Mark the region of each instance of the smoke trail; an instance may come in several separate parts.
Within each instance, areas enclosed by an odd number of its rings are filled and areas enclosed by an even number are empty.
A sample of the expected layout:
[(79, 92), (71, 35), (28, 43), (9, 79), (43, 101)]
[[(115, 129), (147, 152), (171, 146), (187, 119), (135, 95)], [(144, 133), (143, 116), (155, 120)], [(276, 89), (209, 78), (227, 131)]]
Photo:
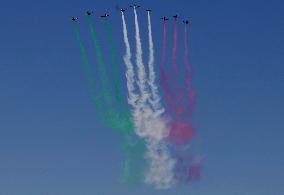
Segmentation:
[(135, 136), (127, 136), (125, 140), (121, 143), (121, 148), (123, 152), (123, 156), (125, 160), (123, 164), (123, 171), (121, 181), (130, 185), (140, 185), (143, 180), (143, 173), (146, 165), (142, 155), (145, 151), (145, 145), (143, 141), (141, 139), (134, 135)]
[(154, 69), (154, 47), (152, 34), (151, 19), (150, 12), (148, 12), (148, 29), (149, 47), (149, 59), (148, 63), (149, 73), (149, 83), (148, 81), (151, 91), (151, 98), (149, 101), (154, 110), (157, 114), (157, 115), (161, 115), (164, 111), (164, 108), (162, 108), (160, 102), (160, 98), (158, 94), (158, 90), (157, 86), (155, 82), (156, 76)]
[(102, 91), (103, 89), (104, 98), (107, 104), (109, 105), (111, 101), (111, 96), (110, 91), (109, 91), (107, 86), (108, 86), (106, 70), (105, 69), (105, 64), (104, 64), (100, 45), (97, 39), (97, 36), (95, 28), (93, 23), (91, 17), (88, 17), (88, 21), (89, 29), (91, 33), (93, 43), (95, 47), (96, 52), (96, 59), (98, 64), (100, 79), (101, 77)]
[[(163, 122), (159, 120), (153, 118), (153, 113), (151, 109), (145, 103), (146, 99), (139, 97), (135, 92), (135, 76), (132, 63), (131, 62), (131, 53), (124, 14), (122, 11), (123, 33), (125, 46), (126, 48), (126, 52), (123, 58), (127, 68), (126, 77), (127, 81), (128, 95), (128, 102), (133, 108), (132, 114), (136, 129), (135, 130), (136, 134), (141, 138), (145, 138), (143, 139), (146, 140), (146, 147), (148, 151), (146, 153), (146, 157), (150, 163), (150, 167), (149, 171), (145, 174), (145, 182), (150, 184), (154, 184), (158, 188), (168, 188), (172, 185), (174, 176), (172, 171), (174, 166), (175, 161), (170, 158), (168, 152), (164, 149), (165, 145), (161, 141), (165, 136), (166, 128)], [(138, 50), (141, 45), (139, 42), (139, 31), (136, 31), (137, 42), (137, 46)], [(142, 61), (142, 46), (140, 51), (140, 56)], [(136, 27), (138, 27), (138, 21), (136, 16)], [(143, 92), (143, 88), (140, 84), (140, 86)], [(137, 56), (139, 59), (139, 53)], [(140, 76), (141, 79), (141, 73)]]
[(92, 97), (95, 101), (95, 105), (99, 113), (101, 114), (103, 110), (102, 111), (103, 106), (102, 104), (102, 100), (100, 96), (97, 92), (98, 92), (98, 88), (95, 79), (94, 79), (95, 77), (93, 73), (93, 68), (90, 63), (87, 53), (87, 51), (82, 39), (81, 34), (78, 27), (76, 23), (73, 24), (75, 25), (73, 25), (76, 36), (78, 42), (80, 47), (81, 53), (83, 60), (84, 67), (87, 77), (88, 83), (89, 83), (92, 95)]
[(168, 150), (166, 144), (162, 141), (167, 135), (168, 133), (165, 121), (161, 118), (155, 115), (152, 109), (148, 106), (146, 101), (150, 96), (147, 90), (146, 85), (146, 74), (142, 59), (142, 48), (139, 29), (138, 18), (137, 13), (134, 7), (135, 25), (136, 54), (136, 61), (138, 69), (138, 85), (140, 92), (140, 96), (138, 104), (134, 110), (134, 120), (136, 124), (137, 129), (136, 130), (137, 135), (145, 139), (146, 145), (147, 150), (145, 156), (149, 163), (149, 170), (145, 176), (145, 182), (154, 186), (159, 189), (165, 189), (170, 188), (173, 184), (173, 179), (174, 177), (173, 170), (175, 162), (171, 157)]
[(189, 114), (191, 115), (194, 108), (194, 103), (195, 93), (192, 86), (192, 69), (191, 65), (189, 61), (189, 55), (187, 43), (188, 25), (185, 25), (184, 32), (184, 61), (186, 70), (185, 79), (187, 88), (189, 95), (188, 99), (189, 107)]
[(113, 38), (113, 34), (108, 20), (106, 18), (104, 22), (104, 23), (107, 34), (108, 45), (110, 46), (111, 56), (110, 54), (110, 59), (112, 67), (111, 72), (111, 77), (112, 77), (114, 82), (114, 86), (116, 101), (120, 103), (122, 102), (122, 98), (121, 91), (119, 85), (120, 84), (119, 79), (118, 67), (116, 63), (116, 51), (114, 42)]
[(183, 108), (180, 104), (184, 97), (184, 94), (182, 89), (181, 88), (179, 82), (178, 84), (179, 72), (177, 64), (177, 35), (178, 37), (177, 28), (177, 20), (175, 17), (174, 22), (174, 44), (172, 52), (172, 61), (174, 73), (171, 78), (171, 85), (174, 91), (175, 96), (175, 100), (174, 104), (172, 104), (170, 109), (173, 110), (175, 110), (176, 114), (175, 112), (176, 115), (181, 115)]
[[(168, 22), (164, 21), (163, 28), (163, 37), (162, 50), (162, 54), (160, 66), (161, 77), (160, 82), (162, 88), (165, 94), (166, 106), (166, 113), (168, 116), (173, 108), (175, 98), (175, 96), (172, 91), (169, 84), (168, 85), (169, 80), (173, 80), (173, 78), (168, 78), (164, 67), (166, 62), (167, 41), (167, 23)], [(173, 83), (172, 81), (171, 83)]]
[[(135, 76), (134, 69), (133, 65), (131, 61), (131, 56), (132, 58), (131, 52), (127, 29), (125, 19), (124, 13), (122, 11), (121, 13), (123, 29), (123, 37), (126, 50), (123, 59), (126, 66), (126, 77), (128, 93), (128, 104), (132, 106), (132, 108), (136, 109), (139, 96), (135, 93), (136, 86), (135, 85)], [(137, 180), (137, 176), (133, 176), (131, 167), (133, 167), (131, 157), (130, 158), (127, 151), (126, 155), (126, 161), (125, 159), (124, 165), (123, 182), (127, 182), (132, 184), (134, 179), (134, 183), (138, 183)], [(128, 150), (132, 150), (134, 148), (130, 147), (125, 148)], [(137, 125), (135, 122), (135, 127), (136, 129)], [(133, 116), (134, 118), (134, 113)]]
[[(175, 145), (174, 149), (178, 160), (176, 165), (175, 174), (175, 179), (180, 183), (187, 183), (199, 180), (201, 172), (200, 161), (200, 157), (194, 157), (193, 147), (193, 140), (196, 136), (196, 131), (192, 125), (191, 120), (189, 120), (188, 116), (191, 116), (194, 106), (194, 100), (195, 94), (192, 87), (192, 70), (191, 65), (189, 62), (189, 55), (187, 43), (188, 25), (185, 25), (184, 34), (184, 55), (185, 73), (185, 77), (184, 79), (186, 87), (186, 91), (188, 95), (188, 98), (185, 102), (185, 106), (182, 105), (182, 102), (178, 102), (177, 112), (179, 116), (172, 125), (170, 131), (169, 140)], [(183, 121), (181, 117), (185, 117), (188, 119), (185, 121)], [(179, 147), (183, 145), (190, 147), (188, 148)]]
[[(118, 67), (116, 61), (116, 52), (115, 43), (114, 43), (112, 30), (109, 23), (107, 17), (104, 21), (104, 26), (107, 33), (107, 38), (108, 44), (110, 47), (111, 54), (110, 56), (111, 66), (112, 64), (111, 73), (111, 78), (113, 82), (114, 88), (115, 98), (118, 104), (119, 109), (122, 110), (126, 107), (125, 106), (122, 96), (121, 90), (119, 86), (120, 85)], [(118, 127), (121, 126), (119, 127), (126, 129), (123, 131), (129, 133), (134, 131), (133, 123), (131, 113), (128, 111), (115, 111), (114, 115), (116, 115), (118, 120), (116, 120), (116, 124), (114, 124)]]
[(79, 44), (81, 53), (83, 58), (83, 63), (87, 73), (88, 79), (93, 86), (95, 86), (95, 82), (93, 78), (92, 71), (93, 71), (87, 55), (87, 52), (82, 39), (81, 34), (76, 23), (75, 22), (73, 27), (76, 35), (77, 40)]
[(176, 56), (177, 58), (177, 21), (178, 20), (174, 19), (174, 44), (172, 52), (172, 60), (175, 76), (179, 75), (178, 74), (178, 70)]
[[(101, 105), (99, 104), (101, 99), (97, 96), (96, 95), (93, 99), (96, 105), (100, 105), (99, 114), (101, 115), (104, 122), (107, 126), (116, 129), (120, 131), (120, 132), (129, 133), (133, 132), (134, 128), (132, 119), (129, 113), (125, 113), (125, 115), (123, 115), (112, 107), (111, 105), (114, 101), (111, 95), (109, 88), (108, 82), (105, 65), (104, 63), (100, 45), (97, 39), (97, 36), (95, 28), (93, 23), (90, 16), (89, 18), (88, 16), (88, 21), (89, 29), (91, 33), (93, 43), (94, 43), (96, 54), (96, 59), (98, 66), (99, 73), (101, 80), (103, 96), (104, 98), (102, 102), (105, 104)], [(107, 106), (108, 108), (107, 113), (106, 110)], [(99, 90), (97, 90), (98, 94)]]
[[(167, 78), (166, 71), (165, 73), (164, 67), (166, 60), (166, 51), (167, 29), (167, 24), (164, 20), (163, 33), (163, 37), (162, 56), (160, 65), (161, 77), (161, 85), (165, 93), (166, 97), (166, 105), (167, 103), (166, 113), (171, 119), (169, 125), (170, 127), (168, 136), (164, 139), (171, 145), (175, 155), (180, 156), (177, 153), (176, 148), (178, 148), (178, 145), (183, 145), (188, 144), (189, 140), (192, 139), (193, 135), (191, 124), (189, 124), (180, 119), (180, 116), (177, 116), (176, 111), (182, 106), (178, 95), (176, 99), (176, 94), (181, 94), (180, 89), (175, 85), (178, 85), (177, 78), (177, 74), (178, 72), (174, 70), (174, 76)], [(174, 167), (174, 178), (175, 182), (180, 182), (180, 177), (185, 175), (179, 172), (181, 166), (179, 162), (180, 161), (176, 161)], [(176, 59), (177, 37), (177, 31), (175, 27), (174, 39), (173, 58), (172, 57), (174, 67), (176, 67)], [(175, 97), (172, 93), (171, 90), (175, 91)], [(171, 80), (170, 84), (168, 84), (168, 80)]]
[(124, 41), (126, 49), (126, 52), (123, 58), (124, 61), (126, 65), (127, 70), (126, 73), (127, 84), (128, 94), (128, 103), (133, 107), (135, 107), (138, 100), (138, 95), (134, 93), (135, 89), (135, 76), (134, 69), (133, 65), (131, 61), (131, 51), (128, 36), (126, 24), (124, 14), (125, 13), (121, 12), (122, 14), (123, 29)]
[[(85, 72), (87, 76), (88, 83), (90, 86), (90, 90), (92, 98), (94, 101), (97, 112), (103, 123), (104, 124), (111, 127), (119, 129), (123, 132), (128, 132), (132, 131), (133, 133), (133, 125), (126, 122), (128, 120), (124, 120), (118, 119), (112, 110), (108, 113), (106, 113), (104, 108), (102, 95), (99, 92), (99, 88), (96, 81), (93, 68), (90, 62), (87, 54), (87, 50), (83, 42), (81, 34), (78, 27), (76, 23), (75, 22), (73, 26), (76, 36), (77, 40), (79, 44), (84, 66)], [(118, 121), (120, 122), (120, 126), (115, 124), (118, 124), (117, 120)]]
[(135, 31), (136, 49), (136, 62), (138, 70), (138, 86), (141, 94), (140, 101), (141, 105), (144, 106), (149, 96), (149, 95), (146, 88), (146, 75), (145, 68), (143, 63), (142, 54), (142, 48), (140, 34), (139, 26), (138, 22), (138, 18), (137, 13), (135, 8), (134, 7), (135, 23)]
[(134, 7), (135, 23), (135, 30), (136, 50), (136, 62), (138, 74), (138, 79), (137, 83), (139, 90), (140, 94), (138, 98), (136, 103), (134, 104), (133, 117), (136, 129), (136, 134), (141, 137), (143, 137), (147, 136), (147, 131), (146, 133), (143, 127), (145, 125), (143, 124), (144, 120), (143, 115), (143, 110), (146, 106), (146, 102), (149, 96), (149, 95), (146, 89), (146, 74), (145, 69), (142, 58), (142, 48), (140, 36), (137, 13), (135, 8)]
[(167, 102), (173, 100), (173, 94), (171, 92), (167, 83), (167, 79), (166, 73), (164, 69), (164, 67), (166, 60), (166, 51), (167, 29), (167, 25), (166, 21), (164, 21), (163, 28), (163, 39), (162, 50), (162, 54), (160, 66), (161, 78), (160, 83), (164, 91), (166, 100)]

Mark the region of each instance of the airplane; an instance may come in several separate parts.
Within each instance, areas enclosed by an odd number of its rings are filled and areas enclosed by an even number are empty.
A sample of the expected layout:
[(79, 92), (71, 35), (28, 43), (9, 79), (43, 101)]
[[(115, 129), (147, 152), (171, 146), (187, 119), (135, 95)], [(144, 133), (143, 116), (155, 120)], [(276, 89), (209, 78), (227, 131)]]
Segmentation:
[(121, 8), (123, 9), (120, 9), (121, 12), (125, 12), (125, 9)]
[(74, 22), (80, 18), (76, 17), (72, 17), (72, 21), (74, 21)]
[(178, 15), (177, 14), (172, 17), (176, 19), (178, 18)]
[(110, 15), (108, 14), (106, 14), (99, 17), (103, 18), (106, 18)]
[(183, 23), (188, 24), (189, 24), (189, 21), (188, 20), (184, 20)]
[(141, 7), (139, 5), (133, 4), (135, 5), (130, 5), (130, 7), (136, 8), (134, 9)]
[(152, 12), (152, 10), (150, 9), (146, 9), (147, 12)]
[(165, 21), (170, 20), (165, 16), (161, 18), (161, 19)]
[(92, 13), (91, 11), (87, 11), (86, 13), (89, 17)]

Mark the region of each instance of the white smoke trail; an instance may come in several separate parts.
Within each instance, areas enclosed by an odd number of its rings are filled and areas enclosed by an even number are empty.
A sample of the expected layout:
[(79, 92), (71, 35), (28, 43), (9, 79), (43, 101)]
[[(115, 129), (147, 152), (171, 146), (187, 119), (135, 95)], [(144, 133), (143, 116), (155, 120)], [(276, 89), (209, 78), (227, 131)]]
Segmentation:
[(174, 175), (173, 169), (174, 169), (176, 162), (174, 159), (172, 159), (167, 148), (167, 146), (163, 140), (168, 134), (166, 124), (160, 117), (154, 117), (153, 111), (147, 106), (144, 110), (144, 125), (143, 129), (146, 135), (145, 140), (147, 149), (145, 157), (148, 161), (149, 165), (149, 169), (145, 176), (145, 183), (153, 185), (158, 189), (167, 189), (171, 187), (175, 184)]
[(147, 92), (146, 85), (146, 73), (145, 68), (143, 63), (142, 52), (142, 46), (141, 42), (139, 26), (138, 22), (138, 18), (137, 13), (135, 8), (134, 7), (135, 23), (135, 31), (136, 49), (136, 60), (138, 75), (138, 84), (141, 95), (140, 102), (142, 106), (144, 105), (149, 97), (149, 93)]
[[(138, 72), (138, 86), (141, 94), (137, 106), (134, 110), (134, 121), (136, 124), (137, 129), (136, 130), (137, 135), (145, 139), (147, 149), (145, 157), (149, 162), (150, 167), (148, 171), (145, 176), (145, 182), (149, 184), (153, 185), (157, 188), (162, 189), (167, 189), (173, 185), (174, 178), (173, 167), (174, 169), (175, 160), (172, 159), (168, 152), (167, 147), (163, 141), (168, 133), (165, 121), (160, 117), (156, 115), (151, 108), (147, 103), (150, 96), (146, 86), (146, 74), (145, 69), (142, 58), (142, 48), (137, 13), (134, 7), (135, 23), (135, 29), (136, 51), (136, 61)], [(152, 55), (151, 64), (155, 61)], [(153, 72), (151, 76), (153, 80)], [(153, 49), (153, 44), (151, 46)]]
[(126, 49), (126, 52), (123, 58), (126, 65), (127, 70), (126, 73), (127, 82), (128, 96), (128, 102), (132, 107), (136, 107), (137, 102), (138, 98), (138, 95), (134, 93), (135, 87), (134, 85), (135, 81), (135, 75), (133, 65), (131, 61), (131, 53), (127, 30), (124, 14), (125, 13), (121, 12), (122, 14), (123, 29), (124, 41)]
[(147, 150), (145, 157), (149, 162), (150, 167), (148, 172), (145, 175), (145, 182), (149, 184), (154, 185), (160, 189), (167, 189), (173, 185), (174, 177), (173, 170), (175, 162), (170, 156), (167, 149), (165, 144), (161, 141), (166, 137), (167, 134), (165, 122), (158, 117), (155, 117), (153, 112), (151, 108), (147, 104), (147, 100), (149, 96), (146, 87), (146, 74), (144, 66), (142, 60), (142, 49), (139, 30), (138, 20), (137, 15), (134, 9), (135, 16), (136, 44), (137, 53), (136, 54), (136, 61), (138, 68), (138, 84), (140, 95), (138, 96), (135, 92), (135, 76), (134, 69), (133, 65), (131, 61), (131, 52), (130, 47), (124, 14), (122, 13), (123, 29), (124, 41), (126, 49), (126, 52), (123, 58), (127, 69), (126, 74), (128, 94), (128, 102), (133, 108), (132, 112), (135, 128), (135, 132), (139, 137), (144, 139), (146, 143)]
[(146, 106), (147, 99), (149, 98), (149, 93), (147, 92), (146, 85), (146, 73), (142, 57), (142, 47), (139, 28), (138, 22), (138, 18), (137, 13), (135, 8), (134, 7), (135, 23), (135, 30), (136, 50), (136, 62), (138, 75), (138, 79), (137, 83), (140, 93), (139, 98), (135, 105), (134, 106), (133, 114), (133, 118), (136, 129), (136, 134), (141, 137), (145, 138), (147, 136), (147, 132), (145, 131), (143, 121), (144, 121), (143, 110)]
[(158, 94), (158, 88), (155, 82), (156, 76), (154, 69), (154, 47), (152, 34), (151, 19), (150, 12), (148, 12), (148, 30), (149, 48), (149, 59), (148, 63), (149, 75), (149, 83), (148, 81), (151, 91), (151, 99), (149, 99), (149, 101), (154, 110), (157, 115), (158, 116), (159, 116), (164, 112), (164, 108), (162, 108), (160, 102), (160, 98)]
[(126, 52), (123, 58), (126, 65), (126, 77), (127, 81), (128, 97), (128, 102), (132, 107), (133, 108), (132, 112), (136, 134), (140, 136), (143, 136), (138, 132), (143, 132), (141, 131), (142, 121), (142, 114), (140, 114), (141, 111), (138, 104), (139, 96), (134, 92), (135, 90), (135, 76), (134, 69), (133, 65), (131, 61), (131, 51), (128, 36), (124, 13), (122, 12), (121, 11), (122, 15), (123, 29), (124, 41), (126, 49)]

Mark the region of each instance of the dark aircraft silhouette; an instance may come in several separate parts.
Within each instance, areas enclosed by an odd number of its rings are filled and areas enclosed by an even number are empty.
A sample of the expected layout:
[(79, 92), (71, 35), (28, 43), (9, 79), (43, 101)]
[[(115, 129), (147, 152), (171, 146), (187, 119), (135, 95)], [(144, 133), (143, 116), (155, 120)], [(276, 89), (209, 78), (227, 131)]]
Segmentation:
[(74, 21), (74, 22), (80, 18), (76, 17), (72, 17), (72, 21)]
[(130, 7), (136, 8), (134, 9), (141, 7), (139, 5), (133, 4), (135, 5), (130, 5)]
[(123, 9), (120, 9), (121, 12), (125, 12), (125, 9), (121, 8)]
[(152, 10), (150, 9), (146, 9), (147, 12), (152, 12)]
[(89, 17), (92, 13), (91, 11), (87, 11), (86, 13)]
[(99, 17), (103, 18), (106, 18), (110, 15), (108, 14), (106, 14)]
[(176, 15), (173, 16), (174, 19), (177, 19), (178, 17), (177, 13)]
[(165, 16), (161, 18), (161, 19), (165, 21), (170, 20)]
[(188, 24), (189, 24), (189, 21), (188, 20), (184, 20), (183, 23)]

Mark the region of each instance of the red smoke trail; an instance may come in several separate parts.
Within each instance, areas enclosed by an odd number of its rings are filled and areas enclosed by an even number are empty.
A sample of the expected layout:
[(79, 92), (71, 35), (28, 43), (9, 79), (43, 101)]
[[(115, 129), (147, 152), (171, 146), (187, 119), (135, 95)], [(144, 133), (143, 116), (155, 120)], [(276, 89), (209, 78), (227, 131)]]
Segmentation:
[(195, 107), (194, 102), (195, 97), (195, 93), (192, 86), (192, 69), (191, 65), (189, 61), (189, 53), (187, 43), (187, 38), (189, 26), (186, 23), (184, 30), (184, 56), (185, 72), (185, 81), (188, 92), (188, 107), (189, 109), (187, 114), (191, 115), (194, 108)]
[(201, 167), (200, 160), (197, 160), (189, 156), (183, 156), (185, 157), (180, 156), (176, 158), (177, 160), (177, 165), (175, 171), (175, 178), (178, 183), (183, 183), (185, 184), (190, 183), (195, 181), (199, 181), (201, 178)]
[(179, 72), (177, 64), (177, 42), (178, 36), (177, 29), (176, 20), (174, 20), (174, 44), (172, 54), (173, 73), (170, 78), (170, 88), (174, 94), (173, 99), (170, 103), (167, 112), (169, 112), (172, 118), (169, 134), (166, 140), (173, 145), (173, 150), (178, 159), (176, 166), (175, 173), (175, 177), (178, 183), (187, 183), (195, 181), (200, 179), (200, 162), (194, 162), (192, 154), (184, 154), (185, 150), (178, 149), (183, 146), (187, 146), (192, 143), (192, 141), (196, 135), (196, 133), (188, 116), (191, 116), (192, 112), (194, 108), (194, 102), (195, 94), (192, 85), (192, 70), (191, 65), (189, 62), (189, 54), (187, 42), (188, 30), (188, 25), (185, 25), (184, 34), (184, 55), (185, 75), (183, 79), (185, 83), (186, 89), (182, 89), (179, 80)]
[[(181, 91), (178, 86), (178, 84), (176, 80), (178, 72), (176, 60), (176, 56), (177, 38), (177, 30), (174, 31), (176, 31), (175, 36), (175, 47), (173, 50), (173, 63), (176, 68), (175, 74), (172, 75), (172, 77), (167, 76), (167, 75), (164, 68), (166, 61), (167, 41), (167, 23), (168, 22), (164, 21), (163, 30), (163, 35), (162, 56), (160, 65), (161, 79), (161, 81), (160, 82), (165, 94), (166, 102), (166, 108), (167, 106), (166, 114), (170, 114), (168, 113), (172, 111), (175, 112), (180, 109), (178, 109), (178, 102), (182, 99), (183, 95)], [(169, 81), (169, 79), (171, 81), (169, 86), (168, 82)]]
[(174, 20), (174, 44), (172, 52), (172, 60), (174, 72), (177, 77), (178, 73), (178, 70), (176, 56), (177, 56), (176, 52), (177, 54), (177, 22), (175, 18)]
[(167, 83), (167, 77), (165, 72), (164, 67), (166, 60), (166, 48), (167, 30), (167, 25), (166, 21), (164, 21), (163, 30), (163, 41), (162, 52), (162, 56), (160, 65), (161, 79), (161, 85), (165, 93), (166, 100), (167, 102), (173, 100), (173, 95), (170, 91), (169, 87)]
[[(178, 161), (176, 167), (176, 172), (175, 179), (180, 183), (188, 183), (200, 180), (201, 175), (201, 171), (200, 158), (193, 159), (191, 155), (184, 156), (184, 154), (179, 155), (179, 150), (175, 150), (178, 156)], [(189, 61), (189, 51), (187, 42), (188, 42), (187, 38), (188, 34), (189, 26), (185, 24), (184, 33), (184, 56), (185, 72), (185, 76), (184, 80), (185, 80), (187, 96), (186, 107), (181, 106), (178, 108), (186, 108), (186, 110), (181, 110), (181, 116), (191, 116), (193, 110), (195, 105), (194, 106), (195, 93), (192, 86), (192, 69), (191, 65)], [(171, 134), (175, 134), (175, 140), (176, 144), (189, 144), (196, 134), (194, 129), (190, 121), (184, 122), (186, 123), (180, 122), (176, 122), (176, 125), (172, 126)], [(184, 135), (179, 135), (182, 133)]]
[(174, 46), (172, 52), (172, 60), (174, 71), (174, 73), (169, 77), (164, 70), (164, 66), (166, 62), (166, 54), (167, 24), (164, 20), (163, 33), (163, 37), (162, 56), (160, 65), (161, 79), (161, 85), (164, 91), (166, 99), (166, 115), (170, 115), (172, 122), (170, 126), (169, 136), (165, 139), (175, 145), (187, 145), (194, 136), (194, 131), (192, 127), (191, 123), (187, 122), (182, 119), (185, 113), (186, 108), (183, 106), (184, 92), (179, 86), (178, 77), (179, 71), (178, 73), (177, 61), (176, 56), (177, 58), (177, 25), (175, 19), (174, 24)]
[[(178, 98), (174, 100), (174, 106), (173, 104), (171, 108), (175, 110), (174, 111), (175, 115), (172, 117), (176, 117), (172, 124), (171, 123), (171, 127), (169, 135), (167, 139), (174, 144), (179, 145), (184, 145), (189, 144), (192, 139), (196, 136), (195, 130), (192, 125), (190, 120), (186, 119), (189, 115), (190, 117), (194, 108), (194, 103), (195, 93), (192, 86), (192, 68), (190, 63), (189, 62), (189, 54), (187, 42), (188, 29), (188, 25), (185, 25), (184, 34), (184, 54), (185, 72), (185, 76), (184, 80), (186, 85), (186, 89), (187, 97), (185, 104), (181, 101), (183, 99), (178, 99)], [(183, 90), (179, 90), (174, 92), (180, 94), (179, 97), (184, 98), (180, 96), (185, 92)], [(177, 78), (173, 78), (175, 79), (173, 81), (174, 85), (178, 85)], [(176, 32), (176, 28), (174, 31)], [(173, 59), (175, 59), (174, 56)]]
[(194, 129), (190, 123), (186, 121), (182, 121), (179, 119), (175, 119), (175, 120), (171, 125), (170, 132), (168, 138), (166, 139), (176, 145), (187, 145), (190, 141), (195, 136), (195, 132)]
[[(165, 140), (167, 142), (172, 146), (174, 156), (176, 156), (177, 161), (175, 167), (175, 178), (178, 183), (189, 183), (200, 179), (200, 170), (201, 170), (199, 161), (194, 160), (194, 155), (191, 150), (194, 137), (197, 135), (188, 116), (190, 116), (194, 107), (193, 101), (195, 96), (192, 86), (192, 73), (191, 66), (189, 62), (189, 54), (187, 44), (187, 40), (188, 28), (186, 24), (184, 34), (184, 54), (185, 76), (179, 79), (181, 73), (179, 72), (177, 64), (177, 46), (178, 34), (176, 21), (174, 21), (174, 45), (172, 51), (172, 56), (173, 74), (167, 74), (165, 70), (167, 46), (167, 24), (164, 20), (163, 31), (163, 35), (162, 56), (160, 66), (161, 78), (160, 83), (165, 95), (166, 108), (165, 117), (169, 117), (169, 133)], [(185, 81), (186, 89), (182, 89), (179, 80)]]
[(172, 51), (172, 57), (173, 73), (171, 79), (171, 86), (173, 89), (175, 96), (175, 101), (171, 105), (170, 110), (175, 112), (176, 115), (181, 115), (184, 109), (182, 105), (181, 104), (182, 99), (183, 101), (184, 95), (183, 91), (181, 88), (179, 82), (178, 84), (179, 72), (177, 64), (177, 40), (178, 34), (177, 25), (177, 21), (178, 20), (174, 19), (174, 43)]

